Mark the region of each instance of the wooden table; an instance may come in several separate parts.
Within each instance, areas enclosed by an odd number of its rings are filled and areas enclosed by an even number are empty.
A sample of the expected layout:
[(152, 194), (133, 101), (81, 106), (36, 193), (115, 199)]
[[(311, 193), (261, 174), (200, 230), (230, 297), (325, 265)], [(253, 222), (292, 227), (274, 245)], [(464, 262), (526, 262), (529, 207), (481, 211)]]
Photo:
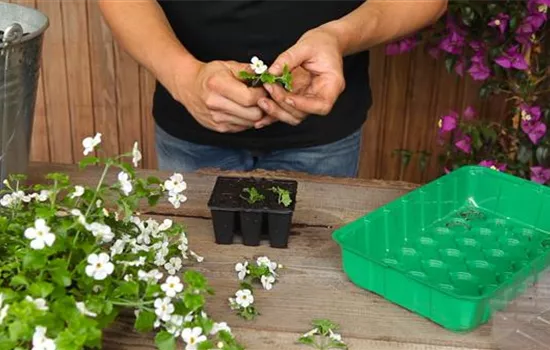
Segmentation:
[[(159, 205), (150, 215), (154, 217), (170, 217), (187, 225), (190, 247), (206, 259), (195, 267), (206, 275), (217, 294), (208, 300), (208, 312), (216, 321), (227, 321), (241, 343), (251, 350), (285, 349), (308, 349), (295, 343), (298, 337), (310, 329), (310, 321), (315, 318), (327, 318), (341, 325), (341, 333), (352, 349), (369, 350), (384, 350), (393, 349), (420, 350), (497, 349), (491, 335), (491, 325), (486, 325), (469, 334), (456, 334), (445, 330), (437, 325), (352, 284), (343, 272), (341, 266), (341, 253), (338, 245), (330, 238), (334, 229), (402, 195), (416, 186), (409, 184), (359, 180), (317, 178), (293, 174), (299, 181), (297, 205), (288, 249), (272, 249), (265, 243), (259, 247), (248, 247), (238, 244), (227, 246), (214, 244), (210, 214), (206, 205), (216, 177), (215, 171), (183, 175), (188, 184), (187, 196), (189, 200), (177, 211), (167, 203)], [(262, 315), (253, 321), (245, 321), (234, 315), (227, 305), (227, 299), (239, 288), (233, 265), (243, 259), (251, 259), (263, 254), (287, 267), (281, 273), (280, 281), (271, 291), (257, 290), (255, 303)], [(132, 331), (132, 317), (119, 320), (105, 335), (105, 350), (154, 349), (152, 334), (142, 335)], [(43, 175), (53, 171), (64, 171), (70, 175), (75, 184), (95, 184), (100, 175), (96, 169), (79, 171), (76, 167), (32, 164), (29, 173), (33, 182), (42, 181)], [(142, 174), (167, 178), (169, 173), (150, 171)], [(268, 176), (285, 176), (290, 174), (260, 174)], [(115, 179), (112, 173), (109, 182)]]

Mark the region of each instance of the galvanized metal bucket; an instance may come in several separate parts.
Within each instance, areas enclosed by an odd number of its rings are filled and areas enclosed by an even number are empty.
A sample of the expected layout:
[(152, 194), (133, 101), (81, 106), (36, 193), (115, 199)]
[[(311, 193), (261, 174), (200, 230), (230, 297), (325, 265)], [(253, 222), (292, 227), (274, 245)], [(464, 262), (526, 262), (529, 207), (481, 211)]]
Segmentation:
[(27, 172), (29, 160), (32, 129), (42, 49), (43, 35), (49, 24), (48, 18), (42, 13), (34, 9), (9, 3), (0, 2), (0, 188), (2, 188), (4, 179), (10, 174), (23, 174)]

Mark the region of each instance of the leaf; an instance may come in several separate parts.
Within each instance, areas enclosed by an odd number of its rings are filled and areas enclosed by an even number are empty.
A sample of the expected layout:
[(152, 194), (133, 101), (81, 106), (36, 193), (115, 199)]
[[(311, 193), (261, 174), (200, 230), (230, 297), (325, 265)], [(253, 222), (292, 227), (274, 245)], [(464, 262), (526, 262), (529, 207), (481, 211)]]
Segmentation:
[(263, 73), (260, 77), (261, 82), (263, 83), (272, 84), (276, 82), (276, 78), (275, 76), (271, 74), (266, 72), (267, 73)]
[(152, 195), (148, 197), (148, 202), (149, 206), (153, 207), (156, 206), (161, 197), (160, 195)]
[(522, 144), (519, 147), (517, 157), (519, 162), (526, 164), (531, 160), (533, 156), (533, 152), (532, 147), (524, 146), (526, 145)]
[(200, 343), (199, 342), (197, 349), (200, 350), (209, 350), (214, 348), (212, 341), (208, 340)]
[(135, 329), (139, 332), (143, 332), (141, 333), (152, 331), (154, 326), (154, 323), (156, 319), (156, 315), (152, 312), (148, 311), (141, 311), (136, 319), (135, 324)]
[(88, 166), (93, 165), (99, 163), (99, 158), (98, 158), (94, 156), (86, 156), (88, 157), (84, 157), (79, 163), (79, 167), (82, 169), (86, 168)]
[(451, 73), (452, 73), (454, 67), (457, 61), (457, 57), (455, 56), (451, 56), (445, 60), (445, 66), (448, 72)]
[(25, 276), (21, 275), (16, 275), (11, 279), (10, 284), (11, 287), (26, 286), (28, 286), (29, 283)]
[(35, 210), (36, 216), (47, 220), (55, 216), (56, 210), (55, 208), (52, 208), (48, 206), (45, 206), (41, 207), (37, 207)]
[(539, 162), (539, 164), (545, 167), (549, 167), (550, 165), (550, 150), (548, 146), (542, 145), (540, 145), (537, 149), (535, 154), (538, 162)]
[(160, 184), (163, 182), (158, 178), (153, 176), (149, 176), (147, 179), (147, 184), (151, 185), (154, 184)]
[(68, 262), (61, 259), (57, 259), (50, 262), (48, 266), (48, 269), (53, 282), (61, 286), (66, 287), (70, 286), (72, 281), (71, 279), (71, 275), (68, 269)]
[(194, 311), (200, 308), (204, 305), (204, 298), (202, 295), (198, 294), (194, 294), (186, 293), (183, 300), (186, 307), (192, 311)]
[(52, 284), (44, 281), (40, 281), (33, 284), (29, 287), (29, 291), (34, 297), (39, 298), (45, 298), (50, 294), (53, 292), (54, 288)]
[(184, 273), (183, 280), (187, 285), (200, 290), (204, 290), (207, 286), (207, 281), (205, 277), (200, 273), (196, 271), (192, 270), (188, 270)]
[(314, 344), (314, 341), (312, 337), (300, 337), (298, 340), (298, 342), (302, 344), (309, 345)]
[(156, 293), (160, 293), (161, 291), (161, 287), (157, 284), (148, 284), (145, 291), (145, 298), (147, 298), (148, 299), (153, 297)]
[(128, 281), (130, 282), (125, 282), (123, 283), (113, 291), (113, 296), (116, 297), (137, 297), (139, 294), (139, 285), (137, 282), (133, 281)]
[(14, 320), (14, 321), (10, 323), (8, 329), (9, 333), (9, 337), (11, 341), (17, 341), (21, 339), (23, 337), (30, 332), (29, 324), (25, 323), (20, 320)]
[(479, 129), (475, 128), (473, 128), (471, 133), (472, 139), (472, 145), (473, 145), (475, 149), (479, 150), (483, 145), (482, 138), (481, 140), (481, 135)]
[(517, 17), (515, 16), (513, 16), (510, 21), (509, 24), (509, 26), (512, 32), (513, 31), (517, 28), (518, 21), (517, 23)]
[(257, 78), (258, 77), (254, 74), (250, 73), (246, 71), (240, 71), (239, 73), (239, 77), (244, 80), (253, 80)]
[(78, 341), (78, 339), (76, 335), (72, 333), (72, 331), (68, 329), (66, 329), (59, 334), (56, 340), (56, 350), (71, 350), (76, 349), (81, 347), (81, 346)]
[(165, 331), (160, 331), (155, 337), (155, 345), (157, 346), (158, 350), (175, 350), (176, 348), (176, 344), (175, 339), (172, 334), (169, 333)]
[(42, 252), (38, 251), (31, 251), (23, 257), (23, 268), (26, 270), (37, 270), (41, 269), (45, 266), (47, 262), (47, 258), (46, 257)]

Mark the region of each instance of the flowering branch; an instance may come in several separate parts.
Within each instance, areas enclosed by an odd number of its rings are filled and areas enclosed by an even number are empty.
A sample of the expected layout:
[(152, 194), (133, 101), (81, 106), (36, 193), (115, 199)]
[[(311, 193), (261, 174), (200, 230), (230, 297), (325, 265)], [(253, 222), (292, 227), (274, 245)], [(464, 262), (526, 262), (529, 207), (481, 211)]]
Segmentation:
[(342, 340), (341, 334), (335, 333), (339, 326), (329, 320), (321, 319), (319, 320), (314, 320), (312, 324), (314, 328), (301, 336), (298, 340), (299, 343), (321, 350), (336, 349), (348, 349), (348, 347)]

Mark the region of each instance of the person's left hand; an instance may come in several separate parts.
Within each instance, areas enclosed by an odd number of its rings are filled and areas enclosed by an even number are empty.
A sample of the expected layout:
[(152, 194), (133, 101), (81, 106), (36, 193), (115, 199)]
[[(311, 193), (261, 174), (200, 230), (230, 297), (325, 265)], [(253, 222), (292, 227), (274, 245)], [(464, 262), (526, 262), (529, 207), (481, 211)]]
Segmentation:
[(274, 101), (262, 97), (257, 103), (269, 116), (256, 123), (256, 127), (264, 125), (271, 118), (293, 125), (298, 125), (309, 114), (327, 115), (331, 110), (338, 97), (345, 90), (345, 80), (343, 74), (343, 53), (337, 34), (326, 27), (319, 27), (304, 34), (296, 44), (280, 55), (269, 69), (270, 74), (281, 75), (285, 64), (293, 73), (299, 66), (311, 75), (310, 83), (298, 91), (289, 93), (280, 87), (272, 85), (266, 89)]

